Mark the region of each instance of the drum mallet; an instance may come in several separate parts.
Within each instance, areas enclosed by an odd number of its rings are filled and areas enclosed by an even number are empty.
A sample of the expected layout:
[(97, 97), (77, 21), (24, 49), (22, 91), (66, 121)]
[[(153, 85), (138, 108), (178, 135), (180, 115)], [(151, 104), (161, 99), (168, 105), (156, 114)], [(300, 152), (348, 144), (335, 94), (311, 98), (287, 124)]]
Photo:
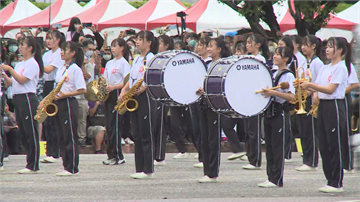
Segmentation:
[[(281, 82), (283, 83), (279, 83), (281, 84), (275, 87), (270, 88), (267, 90), (274, 90), (279, 88), (284, 89), (288, 89), (289, 87), (289, 83), (287, 82)], [(265, 90), (260, 90), (258, 91), (254, 92), (257, 94), (262, 92)]]

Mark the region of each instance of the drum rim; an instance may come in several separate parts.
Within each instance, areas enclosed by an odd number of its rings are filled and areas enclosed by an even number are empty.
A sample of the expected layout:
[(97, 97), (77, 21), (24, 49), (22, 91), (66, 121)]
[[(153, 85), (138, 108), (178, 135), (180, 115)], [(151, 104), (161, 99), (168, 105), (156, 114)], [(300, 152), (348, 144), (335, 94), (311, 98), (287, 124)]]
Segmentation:
[[(224, 71), (222, 75), (221, 86), (222, 93), (221, 94), (225, 102), (225, 103), (229, 108), (228, 110), (233, 112), (240, 117), (249, 117), (258, 115), (263, 113), (270, 105), (273, 101), (273, 97), (270, 98), (266, 106), (259, 112), (255, 114), (250, 116), (244, 115), (234, 110), (231, 106), (227, 98), (226, 97), (226, 93), (224, 89), (224, 83), (228, 74), (228, 72), (232, 66), (233, 67), (238, 61), (245, 59), (254, 59), (264, 65), (269, 73), (271, 77), (272, 85), (273, 88), (274, 86), (274, 82), (273, 75), (268, 65), (254, 56), (250, 55), (245, 55), (247, 56), (241, 56), (235, 59), (230, 58), (226, 59), (227, 58), (221, 58), (213, 63), (212, 63), (210, 68), (208, 72), (211, 72), (216, 65), (222, 62), (225, 62), (229, 64), (229, 65)], [(232, 115), (225, 114), (220, 111), (214, 107), (207, 95), (207, 84), (209, 76), (207, 73), (204, 82), (204, 84), (205, 96), (212, 110), (223, 115), (228, 116), (235, 117)]]

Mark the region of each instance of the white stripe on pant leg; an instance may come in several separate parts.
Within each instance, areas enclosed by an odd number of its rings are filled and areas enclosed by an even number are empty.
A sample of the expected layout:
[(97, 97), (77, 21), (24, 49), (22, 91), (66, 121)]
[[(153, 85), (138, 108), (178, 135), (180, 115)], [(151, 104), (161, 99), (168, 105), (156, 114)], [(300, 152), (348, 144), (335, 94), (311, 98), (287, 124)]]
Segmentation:
[(259, 164), (260, 158), (259, 156), (261, 155), (260, 146), (260, 142), (259, 137), (260, 139), (260, 132), (259, 134), (260, 128), (260, 115), (257, 115), (258, 119), (257, 126), (257, 135), (256, 133), (257, 137), (257, 153), (258, 151), (257, 155), (257, 159), (258, 158), (256, 162), (256, 165), (258, 168)]
[(30, 100), (28, 96), (28, 94), (26, 94), (28, 106), (29, 107), (29, 111), (30, 115), (29, 115), (31, 122), (33, 136), (34, 140), (35, 148), (35, 161), (33, 170), (35, 170), (36, 164), (37, 160), (38, 162), (37, 155), (38, 151), (37, 153), (38, 148), (36, 142), (38, 141), (36, 141), (34, 124), (33, 119), (31, 107)]
[(285, 157), (285, 136), (286, 134), (285, 135), (286, 128), (285, 123), (286, 119), (285, 116), (285, 112), (283, 109), (282, 113), (283, 121), (282, 120), (283, 126), (282, 125), (283, 138), (283, 142), (282, 146), (283, 152), (282, 164), (281, 169), (281, 174), (279, 180), (278, 179), (277, 185), (279, 185), (280, 181), (283, 176), (284, 167)]
[[(118, 123), (118, 119), (119, 113), (118, 115), (117, 111), (113, 110), (112, 113), (115, 113), (116, 118), (115, 119), (116, 123), (115, 124), (115, 130), (116, 146), (116, 153), (117, 159), (120, 159), (118, 147), (119, 141), (119, 132), (118, 127), (119, 129)], [(118, 98), (118, 90), (116, 90), (117, 96)]]
[(74, 173), (75, 159), (75, 147), (74, 134), (72, 128), (71, 112), (69, 100), (69, 98), (66, 98), (67, 101), (68, 111), (69, 124), (72, 137), (73, 153), (73, 170), (72, 170), (73, 172), (71, 173)]
[(160, 133), (160, 137), (159, 135), (160, 142), (158, 159), (162, 158), (161, 157), (162, 147), (162, 139), (163, 133), (162, 135), (163, 131), (163, 121), (164, 117), (163, 116), (164, 112), (163, 109), (164, 111), (164, 106), (165, 105), (161, 104), (161, 113), (160, 118), (161, 118)]
[(341, 170), (343, 169), (342, 162), (342, 157), (341, 146), (340, 133), (339, 116), (339, 110), (337, 102), (337, 100), (333, 100), (335, 101), (336, 110), (337, 124), (338, 141), (339, 152), (340, 166), (339, 172), (340, 172), (338, 184), (338, 187), (340, 187), (340, 183), (342, 176), (343, 171)]
[(221, 121), (220, 114), (218, 114), (218, 134), (219, 142), (218, 140), (219, 144), (218, 157), (217, 173), (219, 176), (219, 167), (220, 163), (221, 147), (221, 138), (222, 136), (220, 124), (221, 124), (220, 119)]
[[(153, 165), (154, 161), (153, 156), (153, 140), (152, 125), (151, 108), (150, 99), (148, 95), (146, 91), (143, 93), (146, 93), (147, 100), (148, 104), (149, 122), (150, 127), (150, 131), (151, 145), (150, 144), (151, 152), (151, 159), (152, 165)], [(153, 166), (151, 166), (152, 170), (152, 172), (154, 172)]]
[(311, 115), (312, 125), (312, 130), (313, 146), (313, 156), (312, 161), (313, 159), (312, 164), (312, 166), (315, 167), (315, 160), (316, 156), (315, 158), (316, 152), (316, 143), (315, 139), (316, 141), (315, 137), (316, 139), (315, 134), (314, 119), (313, 115), (312, 117)]
[(348, 110), (348, 106), (349, 108), (346, 95), (345, 96), (345, 110), (346, 120), (347, 134), (346, 134), (348, 138), (347, 137), (348, 141), (348, 146), (349, 144), (348, 151), (349, 159), (348, 164), (349, 162), (348, 168), (352, 169), (351, 168), (351, 154), (350, 139), (350, 130), (351, 132), (349, 125), (349, 121), (348, 116), (349, 118)]

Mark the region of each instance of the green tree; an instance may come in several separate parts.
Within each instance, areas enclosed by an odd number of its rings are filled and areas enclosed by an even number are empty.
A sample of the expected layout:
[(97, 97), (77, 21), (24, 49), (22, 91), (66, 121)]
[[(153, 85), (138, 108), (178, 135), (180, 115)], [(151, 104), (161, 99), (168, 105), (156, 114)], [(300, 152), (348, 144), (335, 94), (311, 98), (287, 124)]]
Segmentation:
[[(278, 40), (281, 35), (280, 28), (275, 16), (272, 4), (279, 2), (277, 1), (271, 1), (231, 0), (233, 1), (225, 0), (218, 0), (221, 2), (229, 6), (240, 14), (246, 18), (253, 32), (260, 34), (265, 37), (271, 37)], [(296, 28), (300, 36), (305, 36), (309, 34), (315, 34), (320, 28), (325, 26), (329, 19), (329, 14), (336, 8), (339, 3), (338, 1), (294, 1), (294, 6), (291, 5), (291, 0), (287, 1), (291, 15), (294, 19)], [(260, 24), (260, 20), (262, 20), (268, 25), (270, 29), (270, 33), (268, 33), (262, 28)], [(239, 4), (242, 5), (242, 9), (238, 7)]]

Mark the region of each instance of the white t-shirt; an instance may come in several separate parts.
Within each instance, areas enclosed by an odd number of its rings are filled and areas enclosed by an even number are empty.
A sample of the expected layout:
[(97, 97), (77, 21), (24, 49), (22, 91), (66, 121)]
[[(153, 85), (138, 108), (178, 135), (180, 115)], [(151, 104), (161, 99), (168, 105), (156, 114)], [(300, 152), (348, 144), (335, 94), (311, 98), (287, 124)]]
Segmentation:
[(55, 82), (57, 84), (63, 80), (66, 69), (68, 71), (67, 78), (62, 86), (61, 90), (59, 91), (66, 93), (72, 92), (81, 89), (86, 89), (86, 85), (85, 80), (83, 76), (83, 73), (81, 69), (77, 64), (73, 63), (67, 68), (64, 66), (66, 65), (63, 66), (57, 71), (56, 76)]
[(107, 62), (105, 67), (104, 76), (108, 81), (109, 83), (109, 85), (117, 85), (121, 83), (123, 83), (123, 81), (126, 76), (126, 75), (130, 73), (130, 66), (128, 62), (126, 61), (124, 57), (123, 57), (118, 60), (113, 59)]
[[(305, 77), (305, 78), (309, 78), (306, 76), (307, 74), (307, 61), (305, 57), (304, 57), (300, 51), (298, 51), (295, 55), (297, 59), (297, 63), (298, 67), (303, 67), (305, 71)], [(304, 70), (300, 69), (298, 71), (298, 75), (301, 76), (301, 75), (303, 71)]]
[[(316, 80), (321, 68), (325, 66), (324, 65), (322, 61), (317, 57), (315, 58), (311, 61), (309, 66), (312, 78), (312, 79), (313, 84)], [(308, 74), (307, 76), (309, 76)]]
[[(129, 88), (131, 88), (136, 82), (144, 77), (145, 70), (144, 63), (144, 57), (137, 56), (134, 60), (133, 63), (130, 73), (129, 80)], [(148, 65), (150, 61), (154, 56), (154, 54), (150, 52), (150, 53), (147, 54), (146, 59), (146, 65)], [(144, 81), (142, 85), (146, 85)]]
[(348, 72), (345, 64), (342, 60), (336, 64), (332, 65), (333, 66), (327, 65), (323, 66), (320, 71), (315, 82), (319, 85), (324, 86), (328, 86), (330, 83), (335, 84), (339, 84), (335, 91), (331, 94), (327, 94), (320, 92), (318, 92), (318, 96), (320, 99), (324, 99), (328, 100), (333, 99), (344, 99), (345, 95), (346, 86), (348, 77)]
[(54, 52), (51, 51), (51, 50), (47, 52), (43, 55), (43, 59), (44, 65), (45, 67), (51, 65), (55, 67), (55, 69), (50, 73), (44, 73), (44, 81), (55, 81), (56, 71), (65, 64), (65, 61), (61, 59), (61, 49), (59, 48)]
[[(293, 74), (289, 72), (284, 74), (280, 77), (280, 78), (278, 82), (278, 86), (279, 85), (283, 82), (288, 82), (289, 84), (289, 88), (287, 89), (280, 89), (282, 88), (275, 89), (278, 91), (284, 93), (286, 93), (291, 92), (289, 93), (295, 94), (295, 89), (293, 85), (293, 81), (295, 81), (295, 78)], [(279, 97), (275, 97), (275, 102), (282, 104), (286, 102), (287, 100), (284, 99)], [(274, 71), (273, 77), (275, 78), (278, 73), (278, 71), (276, 71), (275, 73)]]
[(15, 67), (15, 71), (19, 74), (24, 76), (29, 79), (28, 81), (22, 84), (19, 84), (12, 76), (12, 81), (13, 93), (14, 95), (18, 94), (31, 93), (36, 93), (36, 88), (39, 78), (40, 71), (39, 66), (36, 60), (32, 57), (28, 59), (29, 60), (19, 62)]
[(261, 55), (259, 54), (254, 57), (256, 58), (264, 63), (266, 63), (266, 59)]
[[(351, 71), (349, 77), (348, 75), (347, 83), (347, 87), (351, 85), (352, 84), (359, 83), (358, 77), (357, 76), (356, 71), (353, 64), (351, 64), (350, 67), (351, 67)], [(346, 65), (345, 62), (345, 60), (343, 60), (345, 65)]]

